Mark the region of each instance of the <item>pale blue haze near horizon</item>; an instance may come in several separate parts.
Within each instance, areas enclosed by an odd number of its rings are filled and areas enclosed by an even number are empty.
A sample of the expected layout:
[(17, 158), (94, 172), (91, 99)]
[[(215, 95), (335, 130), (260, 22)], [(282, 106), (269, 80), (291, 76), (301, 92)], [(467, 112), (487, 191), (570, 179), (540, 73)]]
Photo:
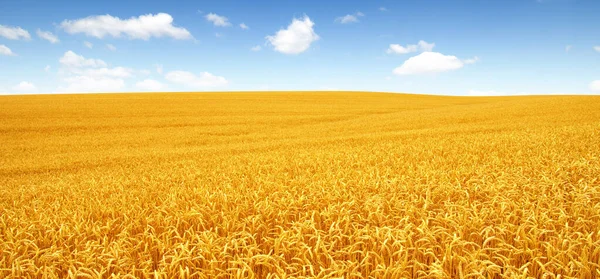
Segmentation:
[[(58, 1), (0, 0), (0, 94), (26, 94), (71, 92), (156, 91), (319, 90), (345, 90), (399, 92), (454, 95), (577, 94), (600, 94), (600, 0), (518, 0), (458, 1), (426, 0), (399, 1)], [(143, 23), (127, 21), (147, 15), (155, 16), (162, 13), (172, 17), (172, 23), (148, 21)], [(121, 20), (109, 26), (96, 17), (106, 15)], [(50, 33), (56, 40), (38, 35), (38, 30)], [(419, 45), (419, 40), (435, 46)], [(290, 26), (295, 18), (297, 26)], [(86, 18), (92, 23), (84, 25)]]

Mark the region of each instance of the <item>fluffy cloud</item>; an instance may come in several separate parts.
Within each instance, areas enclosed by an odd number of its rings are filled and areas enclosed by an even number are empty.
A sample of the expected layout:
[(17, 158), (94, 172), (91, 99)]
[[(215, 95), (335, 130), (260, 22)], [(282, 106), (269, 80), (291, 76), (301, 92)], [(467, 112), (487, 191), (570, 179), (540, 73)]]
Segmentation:
[(31, 39), (29, 32), (19, 27), (12, 27), (1, 25), (0, 26), (0, 36), (12, 40), (26, 39), (27, 40)]
[(144, 91), (150, 91), (155, 92), (160, 91), (166, 89), (166, 86), (160, 82), (150, 79), (145, 79), (145, 80), (138, 82), (135, 84), (136, 88), (137, 88)]
[(156, 65), (156, 70), (158, 74), (162, 74), (163, 72), (163, 65)]
[(110, 50), (111, 51), (116, 51), (116, 47), (114, 45), (110, 44), (106, 44), (106, 48)]
[(106, 67), (107, 65), (105, 62), (99, 59), (87, 59), (80, 55), (78, 55), (72, 51), (68, 50), (58, 61), (63, 65), (69, 67)]
[(252, 46), (251, 50), (257, 52), (255, 51), (259, 51), (263, 48), (259, 45), (257, 45), (253, 47)]
[(307, 15), (302, 19), (298, 19), (294, 18), (291, 24), (285, 29), (279, 30), (275, 35), (266, 37), (269, 43), (273, 46), (276, 51), (286, 54), (298, 54), (307, 50), (313, 42), (319, 39), (319, 37), (313, 29), (314, 24)]
[(77, 74), (89, 76), (115, 77), (122, 78), (127, 78), (133, 76), (133, 70), (129, 68), (121, 67), (108, 68), (104, 67), (105, 68), (89, 69), (71, 69), (71, 72)]
[(249, 28), (246, 24), (242, 23), (238, 26), (241, 26), (239, 27), (245, 30), (249, 29)]
[(37, 89), (35, 85), (29, 82), (23, 81), (21, 82), (12, 88), (14, 91), (21, 92), (31, 92), (36, 90)]
[(59, 87), (57, 91), (60, 92), (78, 93), (97, 92), (109, 92), (122, 91), (125, 86), (125, 83), (123, 79), (104, 77), (82, 76), (71, 76), (63, 80), (69, 84), (65, 87)]
[(593, 49), (598, 52), (600, 52), (600, 46), (594, 46)]
[(383, 12), (387, 11), (389, 10), (385, 7), (380, 7), (379, 10)]
[(432, 51), (435, 46), (435, 43), (428, 43), (425, 41), (421, 40), (415, 45), (408, 45), (405, 47), (398, 44), (390, 44), (390, 45), (387, 51), (388, 54), (405, 54), (419, 51), (424, 52)]
[(129, 78), (133, 76), (134, 70), (129, 68), (121, 67), (115, 67), (111, 68), (107, 67), (107, 63), (99, 59), (88, 59), (71, 51), (67, 51), (59, 60), (60, 64), (64, 67), (59, 72), (63, 77), (63, 81), (66, 85), (62, 86), (57, 89), (58, 92), (75, 92), (79, 93), (92, 92), (106, 92), (123, 91), (125, 87), (125, 79)]
[(0, 54), (3, 55), (11, 56), (15, 56), (16, 54), (13, 53), (11, 49), (4, 45), (0, 45)]
[(48, 31), (43, 31), (39, 29), (36, 32), (38, 36), (39, 37), (48, 41), (53, 44), (57, 43), (60, 41), (57, 36), (56, 36), (52, 33)]
[(52, 66), (48, 65), (44, 68), (45, 72), (49, 72), (51, 68), (51, 67)]
[(86, 46), (86, 47), (91, 49), (92, 47), (93, 49), (93, 44), (90, 42), (86, 41), (85, 40), (83, 44)]
[(169, 81), (173, 83), (182, 85), (190, 87), (215, 87), (227, 85), (228, 81), (224, 77), (216, 76), (212, 74), (207, 72), (203, 72), (196, 76), (194, 73), (183, 71), (171, 71), (164, 76)]
[(393, 73), (397, 75), (427, 74), (432, 73), (436, 73), (460, 69), (465, 65), (465, 61), (460, 60), (456, 56), (446, 55), (435, 52), (424, 52), (408, 59), (400, 66), (394, 69)]
[(190, 32), (184, 28), (176, 27), (173, 24), (173, 17), (165, 13), (159, 13), (155, 15), (150, 14), (133, 17), (124, 20), (110, 15), (106, 15), (92, 16), (75, 20), (65, 20), (60, 25), (67, 33), (72, 34), (82, 33), (92, 37), (101, 38), (106, 36), (119, 37), (125, 35), (132, 39), (138, 39), (147, 40), (153, 37), (171, 37), (177, 39), (188, 39), (192, 38)]
[(210, 13), (204, 17), (209, 21), (211, 22), (216, 26), (224, 27), (231, 26), (231, 24), (226, 17), (217, 15), (218, 14)]
[(600, 92), (600, 80), (596, 80), (592, 82), (591, 82), (589, 86), (590, 90), (594, 92)]

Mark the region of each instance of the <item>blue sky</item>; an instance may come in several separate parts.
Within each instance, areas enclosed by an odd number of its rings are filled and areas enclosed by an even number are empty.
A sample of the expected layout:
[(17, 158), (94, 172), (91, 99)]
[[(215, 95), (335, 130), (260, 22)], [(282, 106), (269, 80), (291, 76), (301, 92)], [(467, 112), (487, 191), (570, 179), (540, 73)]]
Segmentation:
[(461, 95), (582, 94), (600, 94), (600, 0), (520, 0), (458, 1), (436, 0), (388, 1), (57, 1), (1, 0), (0, 8), (0, 94), (19, 94), (73, 92), (152, 91), (301, 90), (357, 90)]

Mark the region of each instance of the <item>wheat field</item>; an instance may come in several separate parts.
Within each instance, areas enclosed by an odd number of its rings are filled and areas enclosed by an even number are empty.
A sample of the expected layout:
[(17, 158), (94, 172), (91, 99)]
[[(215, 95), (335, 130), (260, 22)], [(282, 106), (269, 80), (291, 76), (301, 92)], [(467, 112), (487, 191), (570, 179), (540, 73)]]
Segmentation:
[(353, 92), (235, 92), (229, 93), (115, 94), (0, 96), (0, 278), (525, 278), (600, 278), (600, 96), (457, 97)]

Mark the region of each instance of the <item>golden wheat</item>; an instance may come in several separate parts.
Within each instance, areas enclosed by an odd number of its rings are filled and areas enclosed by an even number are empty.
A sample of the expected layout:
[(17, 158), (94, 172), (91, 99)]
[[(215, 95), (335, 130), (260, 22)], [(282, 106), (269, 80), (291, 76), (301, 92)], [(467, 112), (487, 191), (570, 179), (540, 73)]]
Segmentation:
[(519, 278), (600, 278), (600, 96), (565, 96), (471, 98), (369, 93), (246, 93), (0, 96), (0, 277), (67, 278)]

